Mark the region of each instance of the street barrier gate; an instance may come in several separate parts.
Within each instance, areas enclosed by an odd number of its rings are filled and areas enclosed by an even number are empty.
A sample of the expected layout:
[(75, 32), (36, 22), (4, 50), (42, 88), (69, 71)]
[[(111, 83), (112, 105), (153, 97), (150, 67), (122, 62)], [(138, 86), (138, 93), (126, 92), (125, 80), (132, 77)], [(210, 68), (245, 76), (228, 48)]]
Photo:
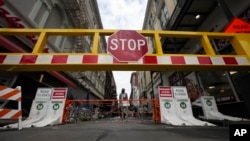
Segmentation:
[[(0, 36), (37, 36), (37, 40), (31, 52), (20, 53), (0, 53), (0, 71), (93, 71), (99, 70), (103, 71), (110, 70), (140, 70), (163, 71), (172, 70), (181, 71), (190, 70), (194, 71), (211, 70), (227, 70), (229, 71), (250, 70), (250, 34), (244, 33), (229, 33), (207, 32), (195, 32), (173, 31), (142, 30), (136, 31), (146, 37), (154, 38), (154, 46), (155, 53), (148, 53), (138, 61), (134, 62), (119, 62), (111, 55), (107, 53), (98, 53), (99, 42), (100, 36), (109, 36), (116, 32), (116, 30), (88, 29), (22, 29), (0, 28)], [(44, 51), (49, 36), (93, 36), (93, 44), (91, 53), (48, 53)], [(161, 43), (161, 38), (182, 38), (199, 39), (206, 54), (164, 54)], [(210, 41), (213, 39), (224, 39), (229, 40), (236, 54), (234, 55), (220, 55), (216, 54)], [(159, 120), (159, 114), (157, 114), (159, 104), (156, 99), (154, 102), (154, 116), (155, 120)]]
[[(0, 35), (4, 36), (8, 36), (12, 35), (17, 36), (38, 36), (38, 39), (32, 51), (33, 52), (21, 53), (0, 53), (0, 71), (51, 71), (49, 70), (58, 71), (71, 71), (104, 70), (152, 70), (156, 71), (177, 70), (249, 70), (250, 66), (250, 34), (236, 33), (199, 32), (167, 31), (159, 31), (143, 30), (138, 32), (143, 35), (154, 39), (155, 49), (155, 53), (148, 53), (140, 60), (136, 62), (119, 62), (111, 55), (107, 53), (98, 53), (99, 40), (100, 36), (109, 36), (117, 31), (115, 30), (71, 29), (20, 29), (0, 28)], [(43, 52), (49, 36), (92, 36), (93, 40), (92, 53), (45, 53)], [(164, 54), (161, 45), (161, 38), (183, 38), (200, 39), (205, 52), (205, 54)], [(217, 55), (214, 50), (210, 41), (212, 39), (229, 39), (237, 55)]]

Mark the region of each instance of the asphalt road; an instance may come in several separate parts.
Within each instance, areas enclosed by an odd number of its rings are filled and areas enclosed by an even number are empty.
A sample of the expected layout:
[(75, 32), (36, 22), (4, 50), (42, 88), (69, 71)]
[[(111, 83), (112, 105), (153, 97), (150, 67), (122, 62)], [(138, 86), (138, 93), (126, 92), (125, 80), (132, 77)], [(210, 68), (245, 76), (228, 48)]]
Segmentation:
[(55, 126), (51, 126), (40, 128), (26, 128), (19, 131), (17, 130), (0, 130), (0, 140), (3, 141), (84, 141), (147, 141), (208, 141), (229, 141), (229, 127), (179, 127), (169, 126), (161, 124), (155, 124), (151, 122), (144, 121), (144, 122), (130, 120), (126, 122), (122, 122), (117, 120), (101, 120), (99, 121), (92, 121), (76, 123)]

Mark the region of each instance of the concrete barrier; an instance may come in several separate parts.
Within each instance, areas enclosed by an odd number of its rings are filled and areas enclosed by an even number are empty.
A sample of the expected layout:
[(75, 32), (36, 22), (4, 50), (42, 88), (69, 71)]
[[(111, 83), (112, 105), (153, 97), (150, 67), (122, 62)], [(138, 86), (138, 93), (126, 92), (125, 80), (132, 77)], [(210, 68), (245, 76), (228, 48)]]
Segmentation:
[(201, 102), (201, 103), (204, 115), (204, 118), (208, 120), (223, 120), (238, 121), (247, 120), (242, 118), (230, 116), (220, 113), (217, 107), (217, 105), (214, 97), (212, 96), (202, 96), (201, 98), (200, 96)]
[(188, 126), (193, 124), (190, 124), (190, 123), (180, 119), (178, 115), (177, 114), (175, 99), (173, 98), (165, 98), (167, 99), (163, 99), (160, 101), (161, 119), (161, 123), (173, 125), (178, 126), (183, 126), (187, 125)]
[(52, 96), (51, 97), (51, 101), (50, 99), (49, 103), (45, 117), (40, 121), (38, 122), (32, 123), (32, 126), (35, 127), (42, 127), (50, 125), (53, 125), (62, 124), (63, 115), (65, 103), (66, 98), (67, 94), (67, 88), (53, 88)]
[(193, 115), (190, 99), (188, 98), (175, 98), (176, 109), (178, 117), (182, 120), (189, 123), (194, 126), (215, 126), (214, 124), (196, 119)]

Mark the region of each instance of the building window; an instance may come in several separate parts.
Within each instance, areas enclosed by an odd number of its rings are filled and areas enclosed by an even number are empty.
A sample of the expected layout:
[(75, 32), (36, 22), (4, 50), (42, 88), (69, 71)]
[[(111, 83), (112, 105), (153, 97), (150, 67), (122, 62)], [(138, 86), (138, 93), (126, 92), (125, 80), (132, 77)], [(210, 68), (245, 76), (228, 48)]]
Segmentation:
[[(170, 85), (173, 86), (179, 86), (180, 81), (181, 82), (180, 78), (181, 80), (180, 75), (178, 72), (173, 73), (169, 78), (168, 77)], [(180, 85), (182, 85), (181, 83)]]
[(152, 27), (153, 27), (153, 17), (152, 12), (149, 19), (149, 26)]
[(211, 71), (207, 72), (198, 72), (198, 77), (202, 86), (203, 90), (207, 92), (210, 95), (215, 97), (216, 101), (218, 104), (221, 103), (235, 102), (236, 100), (232, 87), (229, 82), (229, 78), (228, 75), (230, 75), (226, 72), (216, 71)]
[(38, 12), (37, 13), (35, 19), (34, 20), (39, 26), (39, 24), (43, 18), (45, 13), (46, 10), (47, 12), (47, 8), (45, 4), (42, 4)]
[(171, 86), (186, 86), (189, 98), (192, 101), (196, 100), (197, 98), (205, 93), (209, 95), (214, 96), (216, 101), (219, 105), (221, 103), (236, 102), (237, 100), (234, 90), (232, 88), (230, 76), (237, 74), (234, 72), (215, 71), (211, 71), (207, 72), (208, 71), (203, 71), (201, 72), (176, 72), (171, 75), (168, 79)]
[(173, 0), (174, 5), (177, 5), (178, 1), (179, 0)]
[(169, 17), (168, 14), (167, 6), (165, 4), (164, 6), (161, 10), (159, 17), (162, 29), (165, 29), (168, 22)]
[(158, 3), (159, 5), (159, 0), (154, 0), (155, 9), (156, 7), (157, 9)]
[(229, 73), (234, 85), (235, 85), (235, 88), (238, 94), (239, 100), (244, 101), (249, 94), (250, 90), (249, 84), (250, 78), (250, 71), (230, 71)]
[(94, 16), (92, 19), (94, 29), (95, 27), (96, 29), (96, 24)]
[(189, 72), (191, 73), (187, 72), (188, 73), (182, 72), (183, 79), (182, 79), (185, 86), (186, 86), (189, 98), (192, 100), (190, 101), (193, 101), (199, 97), (200, 95), (199, 88), (200, 88), (197, 80), (195, 72)]
[(91, 48), (93, 44), (93, 36), (89, 36), (88, 43), (90, 46)]

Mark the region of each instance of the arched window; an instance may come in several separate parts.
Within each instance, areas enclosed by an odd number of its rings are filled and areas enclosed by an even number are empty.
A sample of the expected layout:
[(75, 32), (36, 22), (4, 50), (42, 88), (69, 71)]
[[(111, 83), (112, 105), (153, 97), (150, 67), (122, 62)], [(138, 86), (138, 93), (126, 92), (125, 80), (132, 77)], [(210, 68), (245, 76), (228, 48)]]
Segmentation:
[[(64, 21), (65, 23), (65, 18), (63, 8), (62, 10), (58, 4), (54, 4), (52, 9), (49, 15), (45, 24), (44, 28), (59, 28), (63, 27)], [(48, 39), (48, 41), (58, 47), (60, 44), (62, 40), (62, 36), (50, 36)]]
[(50, 13), (46, 22), (45, 27), (46, 28), (61, 28), (62, 25), (64, 21), (64, 16), (63, 12), (65, 12), (61, 10), (57, 4), (55, 4)]

